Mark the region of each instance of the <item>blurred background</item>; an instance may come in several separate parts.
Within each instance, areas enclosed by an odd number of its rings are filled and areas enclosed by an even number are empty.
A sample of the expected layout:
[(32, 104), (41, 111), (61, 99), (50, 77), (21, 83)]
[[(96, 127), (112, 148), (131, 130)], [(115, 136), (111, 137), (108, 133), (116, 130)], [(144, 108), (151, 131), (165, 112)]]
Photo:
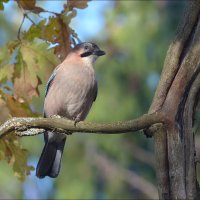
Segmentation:
[[(147, 112), (150, 105), (157, 85), (167, 49), (174, 36), (184, 8), (185, 1), (93, 1), (88, 3), (88, 7), (82, 10), (77, 10), (77, 16), (72, 20), (70, 25), (76, 32), (82, 41), (93, 41), (108, 53), (104, 58), (99, 59), (96, 66), (96, 70), (99, 87), (98, 96), (86, 120), (94, 122), (106, 122), (132, 119), (138, 117)], [(44, 178), (40, 180), (35, 177), (35, 171), (31, 171), (31, 175), (27, 176), (24, 182), (20, 182), (4, 159), (0, 163), (0, 198), (9, 199), (103, 199), (135, 199), (158, 198), (157, 191), (153, 139), (148, 139), (141, 133), (127, 134), (106, 135), (90, 134), (74, 134), (68, 138), (62, 162), (61, 172), (57, 179)], [(11, 40), (16, 39), (18, 30), (22, 19), (22, 14), (14, 1), (9, 1), (5, 5), (5, 10), (0, 12), (0, 46), (2, 47)], [(28, 163), (35, 167), (43, 147), (43, 136), (21, 137), (22, 146), (28, 150)], [(65, 1), (38, 1), (37, 4), (49, 11), (59, 12), (62, 8)], [(37, 112), (42, 114), (45, 82), (40, 87), (41, 96), (33, 99), (32, 105)], [(31, 25), (30, 21), (26, 20), (22, 29), (26, 29)], [(49, 17), (49, 13), (42, 13), (42, 18)]]

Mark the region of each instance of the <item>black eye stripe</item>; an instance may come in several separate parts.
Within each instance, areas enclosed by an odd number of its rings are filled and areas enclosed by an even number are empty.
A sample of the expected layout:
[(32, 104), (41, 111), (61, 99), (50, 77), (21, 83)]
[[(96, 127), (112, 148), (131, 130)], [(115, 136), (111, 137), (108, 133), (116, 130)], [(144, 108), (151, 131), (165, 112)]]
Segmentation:
[(82, 57), (86, 57), (92, 55), (92, 52), (84, 52), (86, 53), (82, 53), (81, 56)]

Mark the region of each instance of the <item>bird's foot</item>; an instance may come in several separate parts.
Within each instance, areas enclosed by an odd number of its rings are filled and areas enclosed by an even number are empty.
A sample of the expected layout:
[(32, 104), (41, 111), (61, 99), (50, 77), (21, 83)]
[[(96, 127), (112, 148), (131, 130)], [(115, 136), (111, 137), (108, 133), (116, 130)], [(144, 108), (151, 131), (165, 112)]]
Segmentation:
[(74, 120), (74, 125), (76, 128), (76, 124), (81, 121), (79, 117), (76, 117), (72, 120)]

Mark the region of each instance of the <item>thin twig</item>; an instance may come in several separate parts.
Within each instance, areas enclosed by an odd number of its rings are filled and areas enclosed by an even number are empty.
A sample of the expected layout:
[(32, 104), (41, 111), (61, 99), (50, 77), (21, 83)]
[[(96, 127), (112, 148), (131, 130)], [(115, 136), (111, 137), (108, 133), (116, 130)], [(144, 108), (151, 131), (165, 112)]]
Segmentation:
[(20, 35), (22, 26), (24, 22), (25, 18), (25, 12), (23, 15), (23, 18), (19, 28), (18, 31), (17, 37), (19, 41), (20, 40), (21, 41)]
[(38, 25), (29, 17), (28, 13), (24, 13), (24, 14), (27, 19), (29, 19), (30, 22), (36, 26)]
[(23, 18), (19, 28), (18, 31), (18, 32), (17, 36), (18, 40), (22, 41), (21, 40), (20, 36), (22, 27), (25, 19), (26, 18), (33, 24), (36, 26), (38, 25), (28, 16), (28, 12), (23, 12)]

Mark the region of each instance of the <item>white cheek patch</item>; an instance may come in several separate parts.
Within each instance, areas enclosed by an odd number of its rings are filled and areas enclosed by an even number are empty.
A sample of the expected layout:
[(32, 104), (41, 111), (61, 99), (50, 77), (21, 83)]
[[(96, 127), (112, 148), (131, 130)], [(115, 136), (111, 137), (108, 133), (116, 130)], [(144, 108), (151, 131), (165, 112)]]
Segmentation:
[(99, 57), (95, 55), (89, 55), (91, 56), (84, 57), (82, 58), (86, 64), (92, 65), (91, 64), (93, 65), (97, 59)]

